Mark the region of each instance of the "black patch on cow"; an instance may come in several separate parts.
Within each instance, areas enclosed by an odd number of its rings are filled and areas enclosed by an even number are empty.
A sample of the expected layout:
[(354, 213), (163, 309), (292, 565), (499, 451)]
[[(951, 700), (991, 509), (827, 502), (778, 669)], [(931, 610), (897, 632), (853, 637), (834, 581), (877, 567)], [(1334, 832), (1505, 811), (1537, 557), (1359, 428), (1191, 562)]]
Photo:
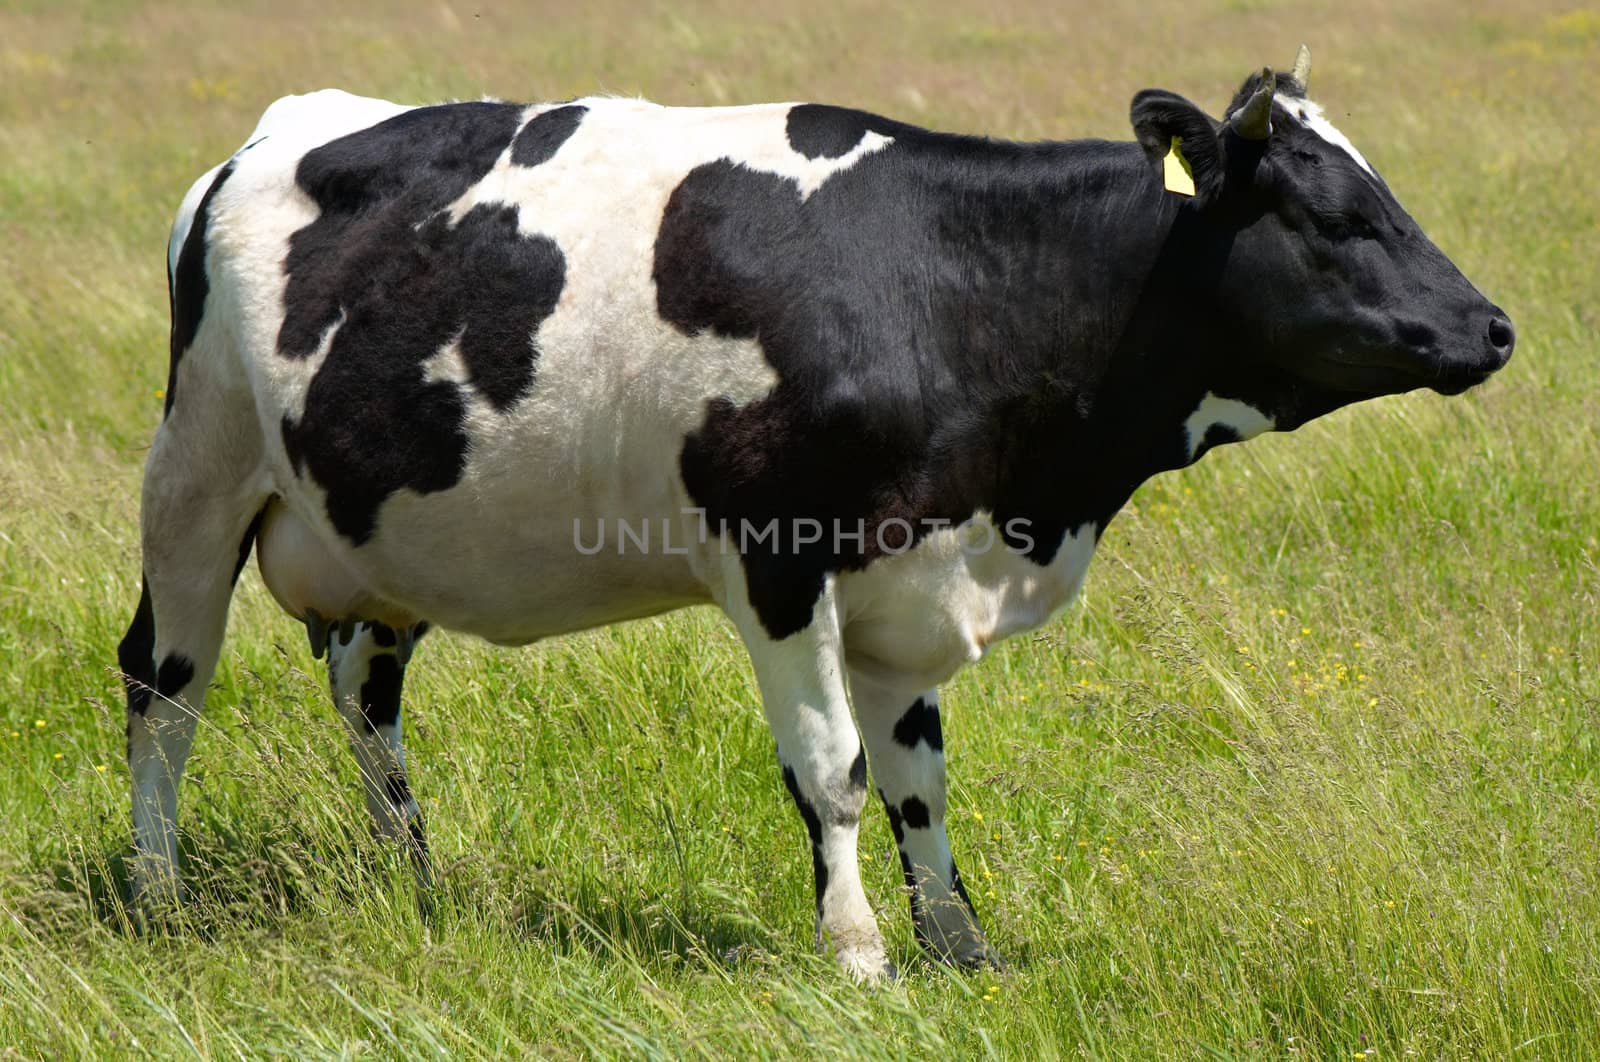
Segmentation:
[(930, 703), (920, 696), (895, 725), (893, 735), (896, 742), (907, 748), (915, 748), (919, 741), (924, 742), (935, 752), (942, 752), (943, 748), (941, 722), (937, 701)]
[(805, 823), (809, 837), (814, 845), (820, 847), (822, 840), (822, 825), (820, 817), (811, 802), (805, 798), (799, 788), (797, 778), (792, 768), (784, 766), (782, 771), (784, 783), (796, 805)]
[(384, 784), (385, 794), (390, 803), (396, 808), (403, 810), (412, 799), (412, 795), (408, 781), (403, 771), (396, 770), (386, 773)]
[(426, 866), (428, 861), (428, 845), (426, 840), (423, 816), (419, 813), (410, 817), (407, 823), (409, 835), (414, 846), (415, 855), (420, 865)]
[(231, 160), (222, 167), (201, 199), (172, 273), (169, 277), (171, 314), (169, 376), (165, 395), (164, 418), (170, 414), (175, 399), (178, 368), (183, 355), (192, 344), (198, 331), (209, 291), (209, 281), (206, 269), (206, 252), (209, 214), (212, 200), (234, 170), (235, 161)]
[(801, 104), (790, 108), (786, 123), (786, 133), (790, 146), (797, 152), (809, 158), (839, 158), (849, 153), (869, 131), (892, 137), (899, 131), (912, 128), (899, 123), (862, 111), (820, 104)]
[(900, 807), (889, 801), (883, 790), (879, 788), (878, 793), (887, 813), (897, 848), (905, 885), (909, 893), (909, 901), (915, 937), (919, 945), (926, 947), (929, 943), (924, 922), (924, 912), (911, 860), (904, 849), (906, 821)]
[(321, 208), (318, 218), (292, 236), (286, 263), (285, 316), (277, 344), (281, 356), (303, 360), (317, 352), (328, 329), (338, 324), (325, 360), (307, 390), (302, 419), (283, 418), (282, 439), (297, 474), (308, 472), (327, 492), (327, 512), (336, 530), (358, 546), (371, 537), (382, 502), (402, 487), (426, 494), (447, 489), (459, 482), (467, 460), (466, 396), (455, 382), (425, 379), (424, 363), (456, 341), (471, 390), (501, 413), (511, 408), (532, 387), (538, 352), (533, 333), (556, 306), (565, 281), (565, 259), (552, 239), (520, 233), (518, 207), (509, 204), (479, 203), (453, 225), (445, 209), (482, 178), (515, 136), (522, 108), (500, 103), (462, 103), (413, 110), (308, 152), (297, 167), (296, 182)]
[(1239, 442), (1240, 437), (1237, 431), (1228, 425), (1214, 424), (1210, 426), (1194, 451), (1194, 457), (1197, 459), (1216, 446)]
[(920, 892), (909, 856), (901, 849), (899, 856), (905, 886), (909, 894), (909, 906), (913, 924), (914, 938), (920, 947), (931, 948), (931, 938), (927, 931), (926, 921)]
[(261, 528), (267, 508), (265, 505), (252, 519), (241, 539), (236, 562), (232, 575), (232, 581), (235, 585), (248, 561), (254, 544)]
[(799, 787), (796, 775), (791, 767), (785, 765), (782, 770), (783, 780), (804, 821), (812, 848), (816, 906), (820, 918), (823, 901), (829, 878), (829, 874), (822, 850), (822, 821), (814, 805), (804, 797)]
[(550, 160), (577, 129), (589, 108), (579, 105), (568, 105), (544, 112), (530, 120), (516, 136), (512, 146), (511, 160), (514, 164), (527, 167), (536, 166)]
[(904, 830), (904, 818), (899, 807), (893, 803), (889, 801), (883, 790), (879, 788), (878, 793), (886, 811), (897, 846), (903, 845), (905, 839)]
[(129, 715), (145, 715), (152, 693), (152, 686), (157, 681), (154, 659), (155, 630), (152, 603), (147, 584), (141, 579), (141, 595), (131, 624), (117, 650), (118, 663), (127, 692), (127, 706)]
[(386, 625), (375, 621), (368, 621), (363, 624), (364, 629), (370, 634), (374, 643), (380, 647), (393, 648), (398, 644), (398, 637), (396, 632)]
[[(980, 510), (991, 513), (1008, 547), (1046, 565), (1069, 533), (1092, 524), (1097, 536), (1145, 478), (1193, 460), (1180, 429), (1208, 391), (1250, 403), (1283, 430), (1357, 399), (1432, 384), (1380, 325), (1358, 326), (1359, 314), (1420, 285), (1430, 292), (1404, 315), (1445, 335), (1451, 307), (1475, 317), (1471, 339), (1488, 353), (1457, 370), (1475, 380), (1504, 361), (1483, 336), (1494, 313), (1380, 186), (1290, 123), (1266, 142), (1216, 135), (1215, 122), (1184, 101), (1142, 94), (1145, 144), (1091, 141), (1021, 144), (934, 133), (849, 111), (793, 106), (787, 132), (794, 149), (816, 159), (842, 157), (870, 129), (893, 141), (841, 168), (803, 198), (796, 180), (724, 157), (694, 168), (671, 193), (657, 235), (653, 270), (659, 315), (682, 332), (754, 340), (778, 379), (773, 390), (743, 405), (715, 396), (679, 454), (685, 486), (713, 529), (736, 536), (752, 605), (768, 635), (778, 640), (806, 627), (828, 573), (859, 568), (946, 523), (959, 524)], [(1181, 113), (1209, 162), (1216, 195), (1190, 199), (1163, 191), (1159, 155), (1171, 145), (1166, 112)], [(1342, 281), (1310, 283), (1300, 256), (1307, 241)], [(1296, 152), (1327, 155), (1342, 176), (1317, 180)], [(1360, 365), (1340, 362), (1344, 340), (1366, 344)]]
[(156, 675), (156, 693), (166, 699), (175, 696), (189, 685), (194, 678), (194, 665), (188, 657), (178, 653), (169, 653), (162, 661)]
[(403, 670), (393, 654), (378, 654), (368, 660), (368, 673), (360, 688), (360, 701), (364, 727), (368, 733), (374, 733), (380, 727), (393, 727), (399, 716), (403, 677)]
[(848, 777), (850, 789), (854, 792), (865, 790), (867, 777), (867, 763), (864, 748), (861, 748), (852, 762)]
[(902, 850), (899, 855), (905, 885), (911, 892), (911, 899), (912, 913), (914, 920), (920, 921), (920, 905), (918, 901), (918, 889), (912, 863), (908, 855)]
[(975, 909), (965, 888), (959, 871), (952, 860), (950, 873), (953, 891), (957, 894), (970, 911), (975, 913)]
[[(679, 466), (691, 496), (718, 530), (779, 526), (776, 536), (740, 543), (750, 599), (768, 635), (778, 640), (807, 626), (827, 573), (861, 566), (981, 509), (991, 513), (1008, 546), (1045, 565), (1067, 535), (1089, 522), (1102, 527), (1148, 474), (1177, 464), (1170, 438), (1206, 391), (1205, 322), (1205, 276), (1225, 249), (1172, 250), (1174, 210), (1136, 144), (1016, 144), (932, 133), (886, 121), (878, 128), (894, 140), (831, 176), (803, 200), (794, 180), (723, 159), (694, 168), (670, 195), (654, 250), (658, 313), (682, 333), (756, 339), (779, 380), (769, 395), (741, 406), (724, 397), (709, 401), (702, 424), (686, 437)], [(795, 108), (791, 119), (805, 148), (836, 150), (865, 119)], [(801, 541), (801, 519), (822, 525), (821, 541)], [(1211, 238), (1184, 228), (1180, 242)]]
[(925, 829), (930, 825), (931, 819), (930, 808), (918, 797), (912, 796), (905, 799), (901, 805), (901, 812), (906, 826), (915, 829)]

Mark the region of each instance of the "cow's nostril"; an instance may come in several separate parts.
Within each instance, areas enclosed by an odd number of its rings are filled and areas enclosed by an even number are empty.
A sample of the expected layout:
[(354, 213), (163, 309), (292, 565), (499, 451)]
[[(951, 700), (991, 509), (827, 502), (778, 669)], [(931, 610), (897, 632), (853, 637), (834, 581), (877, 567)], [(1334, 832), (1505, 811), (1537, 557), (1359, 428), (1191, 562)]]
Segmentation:
[(1493, 347), (1505, 357), (1509, 357), (1515, 342), (1515, 331), (1511, 322), (1506, 318), (1497, 316), (1491, 319), (1489, 326), (1489, 339)]

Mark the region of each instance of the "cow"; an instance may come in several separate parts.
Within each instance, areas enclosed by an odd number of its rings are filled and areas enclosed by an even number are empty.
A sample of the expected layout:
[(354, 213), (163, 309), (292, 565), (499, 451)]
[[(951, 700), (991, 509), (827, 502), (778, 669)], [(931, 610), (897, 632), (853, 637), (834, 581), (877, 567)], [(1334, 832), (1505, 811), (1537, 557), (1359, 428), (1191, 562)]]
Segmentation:
[(410, 847), (425, 879), (428, 849), (401, 742), (401, 686), (417, 640), (430, 624), (510, 645), (710, 602), (722, 608), (748, 650), (785, 784), (810, 836), (818, 931), (848, 974), (870, 980), (893, 972), (857, 870), (857, 835), (870, 775), (891, 821), (918, 941), (934, 958), (965, 966), (997, 963), (950, 852), (939, 687), (1001, 639), (1048, 622), (1074, 597), (1105, 527), (1145, 479), (1267, 430), (1288, 431), (1351, 402), (1423, 388), (1454, 395), (1488, 378), (1512, 355), (1514, 326), (1423, 233), (1374, 168), (1307, 95), (1309, 57), (1303, 48), (1291, 72), (1249, 75), (1219, 121), (1172, 91), (1144, 89), (1131, 100), (1132, 140), (1023, 143), (929, 131), (862, 111), (811, 103), (700, 109), (605, 97), (530, 106), (490, 100), (411, 107), (328, 90), (272, 103), (245, 145), (188, 191), (168, 245), (172, 336), (165, 410), (148, 454), (141, 501), (142, 595), (117, 658), (126, 683), (137, 898), (180, 897), (174, 832), (179, 784), (222, 642), (232, 590), (253, 549), (266, 588), (306, 630), (352, 739), (376, 831)]

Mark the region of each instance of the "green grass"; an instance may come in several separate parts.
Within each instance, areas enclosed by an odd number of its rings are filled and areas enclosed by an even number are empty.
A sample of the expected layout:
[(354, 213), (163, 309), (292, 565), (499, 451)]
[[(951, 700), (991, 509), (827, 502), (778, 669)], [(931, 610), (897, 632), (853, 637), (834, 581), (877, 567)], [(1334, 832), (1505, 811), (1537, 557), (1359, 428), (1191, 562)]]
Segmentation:
[[(1150, 0), (1117, 13), (1044, 4), (874, 7), (831, 0), (763, 13), (747, 5), (526, 10), (263, 4), (142, 6), (14, 3), (0, 19), (0, 781), (0, 1050), (38, 1059), (140, 1052), (161, 1056), (950, 1056), (1579, 1058), (1600, 1055), (1600, 682), (1595, 671), (1600, 393), (1599, 9), (1493, 0), (1480, 5)], [(182, 835), (193, 904), (154, 931), (132, 932), (120, 901), (129, 836), (115, 647), (137, 598), (136, 483), (166, 378), (163, 247), (172, 209), (193, 177), (235, 148), (275, 96), (330, 84), (397, 98), (555, 98), (601, 90), (682, 103), (811, 98), (861, 105), (927, 124), (1016, 136), (1126, 135), (1127, 99), (1147, 84), (1174, 88), (1217, 110), (1253, 66), (1287, 63), (1302, 38), (1315, 52), (1314, 91), (1438, 242), (1518, 323), (1519, 354), (1501, 377), (1461, 400), (1418, 395), (1364, 405), (1151, 482), (1107, 534), (1082, 604), (1052, 627), (1002, 646), (946, 691), (955, 847), (1008, 974), (955, 974), (917, 957), (886, 824), (874, 813), (863, 826), (863, 874), (905, 978), (883, 989), (859, 990), (811, 951), (811, 883), (802, 827), (783, 792), (747, 665), (727, 624), (703, 610), (506, 652), (444, 634), (423, 644), (409, 683), (408, 743), (443, 882), (424, 910), (401, 858), (368, 839), (354, 768), (302, 636), (247, 575), (183, 797)]]

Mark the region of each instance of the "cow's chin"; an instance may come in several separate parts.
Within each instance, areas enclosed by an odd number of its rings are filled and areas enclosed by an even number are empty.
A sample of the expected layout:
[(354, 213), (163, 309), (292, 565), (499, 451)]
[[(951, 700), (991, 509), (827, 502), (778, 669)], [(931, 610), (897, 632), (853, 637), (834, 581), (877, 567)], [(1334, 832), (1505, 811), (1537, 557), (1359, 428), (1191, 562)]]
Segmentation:
[(1433, 379), (1428, 382), (1427, 386), (1440, 395), (1451, 396), (1458, 395), (1484, 382), (1493, 374), (1495, 370), (1472, 367), (1465, 367), (1457, 369), (1444, 369)]

